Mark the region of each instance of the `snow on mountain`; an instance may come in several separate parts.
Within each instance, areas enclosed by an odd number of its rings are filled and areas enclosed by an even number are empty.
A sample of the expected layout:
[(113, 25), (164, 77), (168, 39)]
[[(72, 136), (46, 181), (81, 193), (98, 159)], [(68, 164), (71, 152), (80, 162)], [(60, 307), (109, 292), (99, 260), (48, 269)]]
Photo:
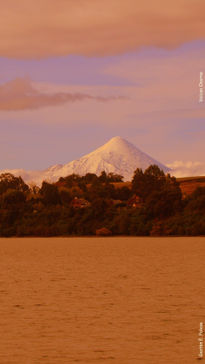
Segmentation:
[(101, 147), (86, 155), (65, 165), (60, 169), (56, 172), (57, 176), (65, 176), (74, 173), (81, 175), (84, 175), (89, 172), (99, 175), (103, 170), (108, 173), (111, 172), (123, 175), (125, 180), (131, 180), (134, 171), (137, 167), (145, 169), (151, 164), (157, 164), (161, 168), (166, 171), (168, 171), (168, 168), (144, 153), (138, 149), (133, 145), (120, 137), (114, 137)]
[(84, 156), (77, 160), (74, 160), (64, 165), (55, 165), (43, 171), (35, 171), (13, 170), (1, 171), (1, 173), (5, 172), (9, 172), (17, 175), (21, 175), (23, 179), (27, 182), (31, 181), (39, 184), (44, 180), (51, 181), (55, 181), (62, 177), (75, 173), (75, 174), (84, 175), (89, 172), (99, 175), (103, 170), (107, 173), (111, 172), (122, 175), (124, 176), (124, 180), (131, 180), (135, 169), (138, 168), (146, 169), (150, 164), (156, 164), (167, 173), (169, 168), (149, 156), (121, 137), (118, 136), (111, 139), (105, 144), (92, 152)]

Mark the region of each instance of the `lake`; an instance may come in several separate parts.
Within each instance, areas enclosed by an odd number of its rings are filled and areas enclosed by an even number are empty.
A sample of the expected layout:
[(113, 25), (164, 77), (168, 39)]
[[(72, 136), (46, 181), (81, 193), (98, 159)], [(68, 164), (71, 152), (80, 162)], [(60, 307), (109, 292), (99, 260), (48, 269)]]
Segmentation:
[(201, 237), (174, 238), (120, 237), (92, 238), (0, 238), (0, 364), (64, 364), (71, 363), (90, 364), (94, 363), (119, 364), (167, 364), (183, 364), (195, 363), (199, 354), (199, 329), (205, 319), (205, 238)]

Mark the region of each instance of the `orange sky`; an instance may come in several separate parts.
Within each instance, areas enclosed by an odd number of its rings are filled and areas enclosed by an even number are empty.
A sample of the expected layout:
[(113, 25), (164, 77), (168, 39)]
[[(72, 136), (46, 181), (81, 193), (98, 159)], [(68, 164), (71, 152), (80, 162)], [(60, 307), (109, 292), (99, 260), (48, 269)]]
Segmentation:
[(205, 37), (205, 0), (156, 0), (152, 1), (148, 0), (139, 1), (135, 0), (46, 0), (10, 0), (2, 1), (0, 5), (1, 11), (0, 32), (3, 36), (0, 43), (0, 56), (27, 58), (36, 58), (71, 54), (88, 55), (106, 55), (133, 50), (141, 46), (151, 46), (174, 47), (183, 43)]
[(40, 169), (52, 164), (69, 162), (96, 148), (113, 136), (120, 135), (164, 164), (176, 162), (179, 168), (199, 168), (205, 174), (204, 142), (205, 130), (205, 116), (204, 103), (199, 103), (199, 82), (200, 72), (205, 73), (205, 0), (34, 0), (0, 0), (0, 169), (15, 168)]

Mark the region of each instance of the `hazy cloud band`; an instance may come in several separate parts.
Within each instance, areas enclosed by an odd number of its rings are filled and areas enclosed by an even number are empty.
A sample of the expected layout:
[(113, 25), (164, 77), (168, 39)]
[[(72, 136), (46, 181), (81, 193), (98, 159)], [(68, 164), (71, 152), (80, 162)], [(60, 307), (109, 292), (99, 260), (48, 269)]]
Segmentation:
[(73, 93), (59, 92), (51, 94), (47, 94), (40, 91), (34, 88), (30, 79), (26, 78), (16, 78), (16, 79), (4, 84), (0, 86), (0, 110), (9, 111), (14, 111), (30, 109), (37, 109), (48, 106), (55, 106), (69, 102), (74, 102), (86, 100), (93, 100), (103, 102), (114, 100), (122, 99), (124, 98), (120, 96), (112, 97), (93, 96), (88, 94), (80, 93)]
[(89, 55), (106, 55), (129, 51), (142, 46), (174, 47), (185, 42), (205, 38), (205, 0), (157, 0), (153, 1), (125, 0), (50, 0), (8, 0), (5, 2), (1, 1), (1, 13), (0, 32), (1, 36), (0, 47), (0, 56), (19, 58), (39, 58), (53, 56), (61, 56), (70, 54)]

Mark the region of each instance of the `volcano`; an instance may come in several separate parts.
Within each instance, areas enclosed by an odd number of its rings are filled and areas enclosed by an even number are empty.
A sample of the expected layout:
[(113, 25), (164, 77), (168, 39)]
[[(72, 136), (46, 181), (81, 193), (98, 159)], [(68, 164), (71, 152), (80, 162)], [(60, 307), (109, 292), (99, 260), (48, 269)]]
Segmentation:
[(136, 168), (140, 168), (144, 170), (151, 165), (155, 164), (166, 173), (170, 171), (170, 169), (145, 153), (126, 140), (118, 136), (111, 139), (105, 144), (90, 153), (83, 156), (64, 165), (55, 165), (43, 171), (32, 171), (14, 170), (6, 171), (22, 177), (26, 182), (32, 181), (39, 184), (44, 180), (52, 182), (57, 181), (60, 177), (64, 177), (74, 173), (81, 176), (87, 173), (93, 173), (100, 175), (102, 171), (109, 173), (119, 174), (123, 176), (125, 181), (130, 181)]

